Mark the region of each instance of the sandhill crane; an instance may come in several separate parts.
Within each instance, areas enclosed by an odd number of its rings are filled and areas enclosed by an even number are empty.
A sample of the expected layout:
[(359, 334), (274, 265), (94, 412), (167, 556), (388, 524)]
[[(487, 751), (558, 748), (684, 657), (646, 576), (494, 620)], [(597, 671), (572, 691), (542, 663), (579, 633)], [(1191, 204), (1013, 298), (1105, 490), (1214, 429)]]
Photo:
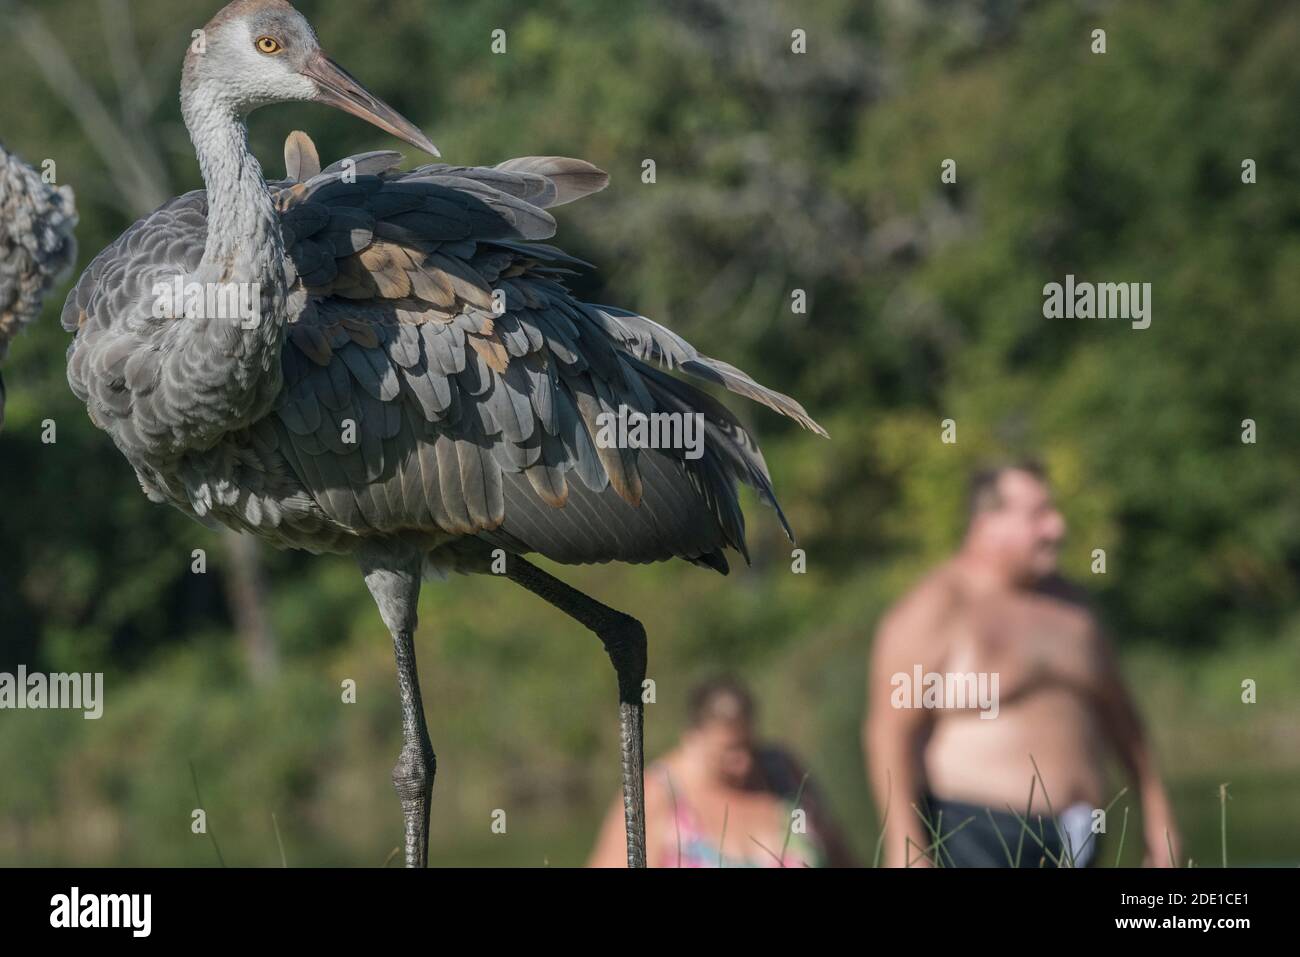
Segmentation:
[[(51, 287), (70, 271), (77, 257), (74, 231), (77, 221), (72, 190), (68, 186), (55, 187), (0, 143), (0, 362), (4, 359), (11, 341), (25, 325), (35, 320)], [(4, 381), (0, 378), (0, 427), (4, 423), (5, 400)]]
[[(284, 0), (236, 0), (217, 13), (185, 58), (180, 102), (207, 189), (176, 198), (129, 229), (94, 260), (68, 299), (62, 321), (75, 335), (67, 363), (71, 387), (130, 462), (149, 498), (284, 547), (355, 555), (395, 647), (404, 741), (392, 777), (404, 811), (406, 864), (425, 865), (430, 792), (436, 766), (421, 701), (413, 642), (422, 570), (502, 573), (598, 635), (616, 668), (629, 866), (644, 866), (642, 703), (647, 644), (641, 623), (570, 588), (523, 558), (533, 552), (563, 563), (683, 559), (726, 572), (725, 547), (746, 553), (737, 479), (775, 506), (767, 469), (755, 442), (720, 403), (656, 366), (673, 367), (758, 401), (820, 432), (803, 408), (636, 313), (580, 302), (562, 285), (564, 274), (587, 265), (540, 241), (557, 228), (547, 209), (604, 189), (608, 176), (585, 161), (529, 156), (486, 169), (435, 164), (400, 173), (396, 152), (363, 153), (321, 170), (309, 140), (293, 135), (287, 146), (291, 181), (267, 183), (247, 144), (245, 116), (256, 107), (279, 101), (322, 101), (354, 114), (428, 153), (438, 155), (426, 136), (323, 54), (308, 22)], [(702, 454), (600, 440), (601, 416), (628, 412), (699, 414), (705, 427)], [(209, 302), (160, 294), (176, 284), (187, 290), (256, 290), (251, 309), (215, 316)]]

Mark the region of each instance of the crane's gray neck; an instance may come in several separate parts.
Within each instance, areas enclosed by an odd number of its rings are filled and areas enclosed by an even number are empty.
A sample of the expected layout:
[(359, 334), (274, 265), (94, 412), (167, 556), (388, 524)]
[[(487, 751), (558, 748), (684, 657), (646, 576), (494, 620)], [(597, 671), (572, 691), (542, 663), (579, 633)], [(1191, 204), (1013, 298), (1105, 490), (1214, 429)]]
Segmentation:
[(245, 119), (218, 96), (208, 96), (205, 85), (192, 85), (182, 92), (182, 114), (196, 150), (208, 197), (208, 229), (201, 271), (215, 274), (216, 281), (254, 281), (268, 283), (283, 289), (283, 242), (278, 216), (259, 163), (248, 147)]
[[(157, 426), (147, 439), (137, 438), (135, 451), (141, 462), (157, 464), (191, 452), (210, 449), (226, 435), (250, 425), (270, 412), (282, 386), (281, 351), (289, 319), (283, 238), (275, 206), (256, 159), (248, 149), (245, 119), (224, 94), (219, 83), (199, 81), (188, 63), (182, 84), (182, 113), (195, 147), (207, 189), (208, 227), (203, 256), (197, 269), (187, 277), (186, 287), (196, 283), (205, 297), (216, 292), (215, 315), (205, 299), (200, 307), (210, 310), (197, 317), (185, 312), (185, 321), (159, 324), (169, 338), (163, 360), (177, 363), (176, 381), (185, 383), (186, 395), (151, 415)], [(235, 315), (230, 315), (231, 293), (235, 293)]]

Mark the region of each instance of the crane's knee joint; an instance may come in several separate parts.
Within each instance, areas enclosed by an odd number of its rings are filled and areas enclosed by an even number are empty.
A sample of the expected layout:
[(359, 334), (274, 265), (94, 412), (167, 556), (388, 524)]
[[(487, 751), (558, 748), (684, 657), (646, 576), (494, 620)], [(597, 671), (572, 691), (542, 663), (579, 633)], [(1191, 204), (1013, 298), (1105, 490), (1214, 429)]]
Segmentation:
[(436, 757), (431, 750), (421, 752), (419, 749), (403, 749), (392, 774), (393, 783), (398, 796), (404, 800), (425, 798), (429, 795), (436, 773)]
[(645, 630), (640, 622), (628, 615), (619, 615), (613, 622), (600, 630), (599, 636), (613, 664), (618, 676), (621, 700), (627, 702), (640, 702), (641, 684), (645, 677), (647, 665), (647, 642)]

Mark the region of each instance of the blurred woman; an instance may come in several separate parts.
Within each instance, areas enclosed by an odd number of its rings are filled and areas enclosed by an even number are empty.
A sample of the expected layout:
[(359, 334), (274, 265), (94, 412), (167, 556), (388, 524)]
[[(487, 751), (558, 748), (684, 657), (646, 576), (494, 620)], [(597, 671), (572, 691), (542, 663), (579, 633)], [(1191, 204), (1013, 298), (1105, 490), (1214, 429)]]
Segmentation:
[[(690, 695), (689, 726), (674, 749), (646, 769), (645, 790), (648, 865), (652, 867), (799, 867), (852, 866), (852, 861), (813, 786), (792, 757), (776, 748), (757, 746), (754, 740), (754, 702), (745, 688), (733, 680), (718, 678), (698, 686)], [(588, 866), (626, 866), (624, 810), (619, 796), (607, 814)]]

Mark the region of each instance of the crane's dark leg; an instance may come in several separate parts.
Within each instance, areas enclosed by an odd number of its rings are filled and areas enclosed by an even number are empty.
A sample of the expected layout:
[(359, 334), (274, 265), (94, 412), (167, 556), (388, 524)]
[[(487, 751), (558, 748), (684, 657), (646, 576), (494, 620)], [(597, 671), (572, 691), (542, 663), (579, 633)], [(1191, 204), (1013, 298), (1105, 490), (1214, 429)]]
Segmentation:
[(368, 587), (393, 638), (402, 718), (403, 746), (393, 772), (393, 784), (401, 802), (405, 823), (404, 851), (406, 867), (424, 867), (427, 863), (428, 824), (431, 790), (436, 771), (436, 760), (430, 742), (422, 704), (413, 639), (417, 620), (417, 605), (420, 588), (422, 556), (417, 553), (401, 554), (376, 550), (360, 553), (358, 557)]
[(507, 563), (506, 576), (545, 600), (595, 633), (602, 642), (616, 670), (619, 690), (620, 734), (628, 867), (646, 867), (643, 757), (643, 708), (641, 694), (647, 666), (647, 642), (643, 626), (635, 619), (595, 601), (517, 556), (511, 556)]

